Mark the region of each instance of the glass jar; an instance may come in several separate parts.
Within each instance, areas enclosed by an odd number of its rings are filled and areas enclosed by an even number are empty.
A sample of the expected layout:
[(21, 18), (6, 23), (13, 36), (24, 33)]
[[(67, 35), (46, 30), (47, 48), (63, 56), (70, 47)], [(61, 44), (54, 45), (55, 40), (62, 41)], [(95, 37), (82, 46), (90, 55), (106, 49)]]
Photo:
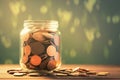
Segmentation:
[(20, 64), (22, 69), (35, 70), (46, 70), (50, 71), (60, 67), (61, 63), (60, 48), (60, 31), (58, 31), (58, 21), (50, 20), (25, 20), (24, 23), (24, 27), (21, 32), (20, 35), (20, 41), (21, 39), (20, 46), (21, 50), (20, 59)]

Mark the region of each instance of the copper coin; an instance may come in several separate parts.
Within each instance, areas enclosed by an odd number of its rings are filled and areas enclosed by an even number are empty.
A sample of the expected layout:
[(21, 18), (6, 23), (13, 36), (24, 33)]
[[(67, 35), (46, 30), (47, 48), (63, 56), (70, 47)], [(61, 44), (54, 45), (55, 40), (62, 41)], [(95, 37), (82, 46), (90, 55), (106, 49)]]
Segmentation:
[(57, 51), (54, 57), (56, 62), (56, 66), (62, 65), (61, 64), (60, 53), (58, 52)]
[(29, 33), (26, 33), (21, 36), (23, 41), (27, 41), (28, 40), (30, 36)]
[(37, 32), (33, 33), (32, 37), (36, 40), (42, 42), (45, 40), (44, 35), (43, 37), (42, 32), (38, 31), (40, 32)]
[(31, 69), (35, 69), (35, 65), (34, 67), (33, 65), (29, 63), (25, 65), (27, 65), (27, 68)]
[(60, 38), (56, 33), (54, 36), (54, 41), (55, 45), (59, 46), (60, 44)]
[(24, 47), (24, 51), (25, 55), (30, 55), (31, 51), (31, 47), (28, 45)]
[(47, 65), (47, 69), (50, 70), (52, 70), (56, 68), (56, 61), (54, 60), (50, 60)]
[(40, 65), (41, 61), (41, 57), (37, 55), (33, 55), (30, 60), (30, 63), (35, 66), (36, 66)]
[(52, 38), (55, 37), (51, 34), (47, 32), (44, 32), (41, 34), (47, 38)]
[(22, 62), (25, 63), (27, 63), (28, 59), (28, 56), (24, 55), (22, 58)]
[(44, 60), (43, 60), (40, 65), (39, 68), (40, 70), (44, 69), (47, 70), (46, 67), (49, 61), (49, 58), (48, 58)]
[(47, 54), (50, 56), (54, 56), (56, 54), (56, 50), (55, 46), (51, 45), (47, 47)]
[(35, 54), (40, 54), (44, 52), (45, 48), (40, 42), (35, 42), (30, 44), (32, 53)]

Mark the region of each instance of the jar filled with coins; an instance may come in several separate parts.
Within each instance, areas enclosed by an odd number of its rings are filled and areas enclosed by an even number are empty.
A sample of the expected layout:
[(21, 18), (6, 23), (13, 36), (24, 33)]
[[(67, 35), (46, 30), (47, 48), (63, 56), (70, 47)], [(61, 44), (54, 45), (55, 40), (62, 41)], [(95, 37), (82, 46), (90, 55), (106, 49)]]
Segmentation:
[(20, 33), (20, 41), (21, 39), (20, 46), (21, 50), (20, 59), (20, 64), (22, 69), (35, 70), (45, 70), (49, 71), (59, 68), (61, 64), (61, 58), (60, 54), (61, 56), (60, 49), (60, 31), (58, 31), (58, 21), (50, 20), (25, 20), (24, 23), (24, 27)]

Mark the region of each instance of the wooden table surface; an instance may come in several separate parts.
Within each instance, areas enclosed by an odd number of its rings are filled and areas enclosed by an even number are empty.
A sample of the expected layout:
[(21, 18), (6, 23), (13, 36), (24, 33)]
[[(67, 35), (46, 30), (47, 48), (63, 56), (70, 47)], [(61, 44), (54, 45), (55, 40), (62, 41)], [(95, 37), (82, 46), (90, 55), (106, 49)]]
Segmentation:
[(110, 74), (106, 76), (94, 76), (84, 77), (66, 76), (62, 77), (64, 76), (41, 76), (37, 77), (23, 76), (17, 77), (7, 73), (7, 70), (14, 68), (20, 68), (20, 66), (16, 64), (17, 65), (13, 64), (15, 65), (10, 64), (12, 65), (2, 65), (1, 63), (0, 68), (0, 79), (5, 80), (71, 80), (69, 79), (73, 80), (77, 80), (75, 79), (82, 80), (107, 80), (105, 79), (110, 80), (120, 80), (120, 66), (110, 65), (77, 65), (73, 64), (73, 65), (71, 64), (67, 65), (63, 65), (60, 67), (67, 68), (71, 68), (80, 67), (82, 68), (91, 70), (99, 72), (103, 71), (104, 72), (109, 72)]

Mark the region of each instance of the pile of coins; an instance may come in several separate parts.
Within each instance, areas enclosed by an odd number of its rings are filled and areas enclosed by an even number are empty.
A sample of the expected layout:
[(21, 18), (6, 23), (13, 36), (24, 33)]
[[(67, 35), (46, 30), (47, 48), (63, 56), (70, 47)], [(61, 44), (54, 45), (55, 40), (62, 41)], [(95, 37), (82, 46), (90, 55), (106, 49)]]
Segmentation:
[(97, 76), (106, 76), (110, 73), (108, 72), (97, 72), (86, 69), (81, 68), (79, 67), (75, 67), (77, 68), (69, 69), (63, 68), (65, 69), (61, 68), (48, 72), (42, 71), (30, 71), (18, 70), (12, 69), (14, 70), (9, 70), (7, 71), (8, 73), (13, 75), (16, 76), (25, 76), (23, 75), (32, 76), (44, 76), (42, 75), (49, 76), (78, 76), (82, 77)]
[(22, 44), (22, 50), (23, 48), (22, 52), (21, 63), (25, 65), (28, 69), (39, 70), (52, 70), (56, 68), (61, 64), (60, 55), (60, 41), (59, 34), (58, 36), (55, 32), (41, 31), (36, 31), (38, 32), (28, 33), (27, 33), (21, 36)]

